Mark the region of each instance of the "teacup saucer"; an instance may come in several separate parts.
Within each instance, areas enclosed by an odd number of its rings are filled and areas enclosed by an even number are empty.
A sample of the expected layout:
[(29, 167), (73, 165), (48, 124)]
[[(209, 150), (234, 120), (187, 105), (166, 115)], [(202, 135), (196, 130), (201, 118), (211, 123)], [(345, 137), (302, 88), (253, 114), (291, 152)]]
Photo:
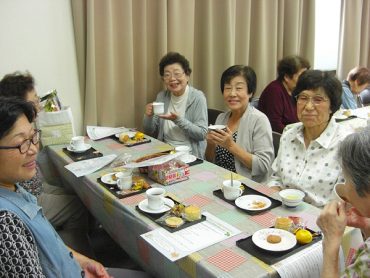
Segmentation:
[(91, 145), (89, 144), (84, 144), (84, 148), (79, 149), (75, 149), (70, 146), (71, 145), (67, 146), (67, 150), (71, 152), (80, 153), (84, 152), (90, 149), (91, 147)]
[(163, 213), (170, 210), (174, 205), (174, 203), (171, 199), (167, 198), (164, 198), (165, 204), (161, 208), (157, 210), (153, 210), (148, 207), (148, 200), (146, 199), (142, 200), (138, 205), (139, 209), (142, 211), (152, 214), (156, 214)]

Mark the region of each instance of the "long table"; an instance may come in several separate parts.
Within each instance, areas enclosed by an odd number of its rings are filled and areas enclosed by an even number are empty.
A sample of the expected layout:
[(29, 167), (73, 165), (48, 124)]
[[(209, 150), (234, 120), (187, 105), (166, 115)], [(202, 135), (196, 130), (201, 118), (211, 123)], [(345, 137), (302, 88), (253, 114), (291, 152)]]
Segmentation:
[[(137, 211), (134, 207), (146, 197), (144, 193), (121, 199), (117, 198), (104, 187), (97, 182), (97, 178), (113, 170), (108, 167), (92, 174), (78, 178), (63, 167), (73, 161), (62, 151), (63, 145), (47, 146), (48, 155), (64, 181), (72, 187), (92, 214), (96, 217), (113, 239), (144, 269), (156, 277), (280, 277), (274, 269), (236, 246), (235, 242), (252, 234), (259, 229), (270, 227), (277, 216), (301, 216), (309, 227), (314, 228), (319, 209), (306, 203), (292, 209), (281, 206), (259, 215), (249, 215), (213, 195), (213, 191), (220, 188), (222, 181), (230, 178), (230, 172), (206, 161), (190, 167), (190, 178), (182, 182), (164, 187), (171, 196), (186, 203), (198, 205), (203, 211), (207, 211), (242, 231), (242, 233), (229, 239), (194, 253), (174, 263), (170, 261), (139, 236), (140, 235), (157, 228), (157, 224)], [(88, 142), (96, 149), (105, 155), (114, 154), (121, 155), (125, 153), (130, 154), (135, 158), (148, 154), (170, 150), (171, 146), (154, 139), (149, 143), (131, 147), (126, 147), (110, 138), (101, 140)], [(245, 184), (270, 196), (277, 197), (277, 193), (262, 185), (243, 177), (238, 176)], [(350, 256), (355, 251), (351, 247), (351, 230), (342, 244), (346, 256)], [(163, 186), (147, 179), (155, 188)]]

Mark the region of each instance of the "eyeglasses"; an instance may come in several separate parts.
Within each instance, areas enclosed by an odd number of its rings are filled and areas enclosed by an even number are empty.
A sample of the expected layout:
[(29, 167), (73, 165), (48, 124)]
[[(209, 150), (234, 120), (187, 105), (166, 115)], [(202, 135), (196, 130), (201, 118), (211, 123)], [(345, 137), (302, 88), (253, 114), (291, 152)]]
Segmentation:
[(0, 146), (0, 149), (19, 149), (19, 152), (22, 154), (26, 153), (30, 148), (32, 142), (33, 146), (34, 145), (38, 144), (40, 140), (40, 136), (41, 130), (35, 130), (35, 132), (32, 136), (31, 138), (27, 139), (20, 144), (16, 146)]
[(164, 81), (165, 80), (170, 80), (173, 76), (176, 80), (177, 79), (181, 78), (184, 74), (186, 72), (182, 72), (178, 71), (176, 72), (171, 73), (169, 72), (165, 72), (163, 76)]
[(310, 101), (316, 106), (320, 105), (325, 102), (329, 100), (328, 99), (322, 96), (317, 95), (312, 97), (306, 96), (308, 95), (300, 94), (296, 96), (295, 96), (297, 103), (297, 104), (301, 105), (305, 105)]

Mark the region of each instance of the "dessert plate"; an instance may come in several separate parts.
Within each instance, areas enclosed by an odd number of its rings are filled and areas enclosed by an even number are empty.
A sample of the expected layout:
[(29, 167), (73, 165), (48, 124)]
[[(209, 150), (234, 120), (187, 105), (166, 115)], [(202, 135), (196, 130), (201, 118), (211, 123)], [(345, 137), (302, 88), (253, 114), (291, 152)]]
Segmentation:
[(259, 195), (244, 195), (240, 197), (238, 197), (235, 201), (235, 205), (242, 209), (252, 211), (258, 211), (266, 209), (270, 207), (272, 203), (271, 204), (271, 200), (263, 196)]
[(119, 136), (123, 134), (123, 136), (126, 135), (128, 135), (129, 138), (133, 138), (135, 136), (136, 132), (130, 131), (125, 131), (127, 132), (124, 132), (120, 133), (114, 135), (118, 138), (121, 137)]
[(117, 184), (117, 180), (115, 180), (113, 179), (113, 175), (117, 173), (114, 172), (113, 173), (109, 173), (104, 175), (101, 177), (101, 181), (106, 184), (112, 185), (116, 185)]
[(153, 210), (148, 207), (148, 200), (146, 199), (142, 200), (138, 205), (139, 209), (142, 211), (152, 214), (156, 214), (163, 213), (168, 211), (174, 206), (174, 202), (170, 199), (168, 198), (164, 198), (165, 205), (161, 206), (163, 207), (157, 210)]
[[(297, 241), (295, 235), (287, 231), (281, 229), (267, 228), (268, 229), (263, 229), (258, 231), (253, 234), (252, 239), (253, 243), (257, 246), (265, 250), (278, 252), (282, 251), (286, 251), (292, 248), (296, 245)], [(267, 241), (267, 237), (270, 235), (277, 235), (281, 237), (281, 241), (278, 243), (271, 243)]]
[(77, 150), (73, 148), (70, 146), (68, 146), (66, 147), (68, 151), (76, 153), (81, 153), (86, 151), (90, 149), (91, 147), (91, 145), (89, 144), (84, 144), (84, 148), (80, 149)]

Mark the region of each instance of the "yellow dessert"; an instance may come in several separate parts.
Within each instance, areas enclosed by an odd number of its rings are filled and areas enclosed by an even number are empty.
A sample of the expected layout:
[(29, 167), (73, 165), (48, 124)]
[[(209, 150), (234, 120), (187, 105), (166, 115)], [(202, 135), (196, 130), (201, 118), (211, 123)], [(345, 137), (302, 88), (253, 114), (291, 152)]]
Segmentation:
[(183, 222), (184, 222), (182, 218), (173, 216), (174, 217), (170, 217), (166, 218), (165, 222), (167, 226), (171, 227), (172, 228), (176, 228), (183, 224)]
[(139, 141), (143, 140), (144, 138), (144, 134), (141, 132), (136, 132), (135, 137), (134, 135), (134, 140)]
[(192, 205), (185, 207), (184, 212), (186, 221), (192, 221), (199, 220), (201, 217), (201, 211), (199, 207)]
[(277, 217), (275, 221), (275, 228), (278, 229), (284, 229), (282, 230), (290, 231), (292, 227), (293, 223), (292, 219), (291, 219), (287, 217)]
[(119, 141), (123, 143), (127, 143), (130, 139), (130, 137), (126, 134), (122, 133), (121, 135), (120, 133), (119, 140)]

